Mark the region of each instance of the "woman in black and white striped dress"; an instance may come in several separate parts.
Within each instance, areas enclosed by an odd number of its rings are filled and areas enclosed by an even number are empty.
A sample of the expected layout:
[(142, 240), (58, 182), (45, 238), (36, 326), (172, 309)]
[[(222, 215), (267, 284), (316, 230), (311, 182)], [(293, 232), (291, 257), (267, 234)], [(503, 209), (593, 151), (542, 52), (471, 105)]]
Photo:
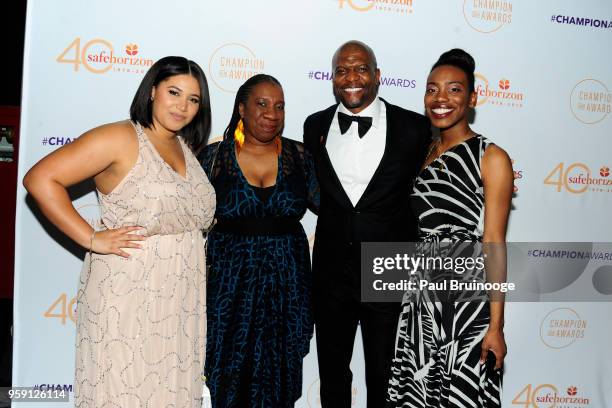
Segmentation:
[[(441, 55), (430, 72), (424, 99), (426, 111), (434, 126), (440, 129), (440, 138), (432, 143), (422, 171), (416, 181), (411, 202), (414, 212), (419, 218), (419, 227), (422, 240), (431, 248), (440, 248), (438, 243), (466, 241), (504, 244), (513, 186), (513, 170), (507, 153), (470, 129), (467, 114), (476, 105), (477, 95), (474, 90), (474, 59), (463, 50), (453, 49)], [(501, 370), (506, 351), (503, 330), (503, 301), (457, 301), (456, 296), (443, 302), (438, 298), (432, 300), (428, 293), (412, 294), (407, 293), (403, 301), (389, 386), (388, 407), (501, 407)]]

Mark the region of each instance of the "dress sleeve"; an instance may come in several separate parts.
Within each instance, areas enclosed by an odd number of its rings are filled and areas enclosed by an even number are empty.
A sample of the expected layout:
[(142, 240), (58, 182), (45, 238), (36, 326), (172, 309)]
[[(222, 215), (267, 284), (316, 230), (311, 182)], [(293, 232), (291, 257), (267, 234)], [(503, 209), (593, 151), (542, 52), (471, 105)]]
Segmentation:
[(313, 213), (318, 214), (320, 202), (320, 190), (318, 180), (316, 175), (313, 155), (306, 147), (304, 143), (286, 138), (288, 145), (293, 147), (287, 150), (291, 157), (292, 166), (302, 171), (305, 183), (306, 201), (306, 205)]
[[(221, 146), (221, 142), (217, 142), (206, 146), (198, 155), (198, 160), (210, 181), (217, 175), (212, 173), (215, 169), (217, 174), (218, 170), (218, 166), (214, 166), (218, 162), (219, 158), (218, 151)], [(213, 166), (216, 167), (214, 170)]]
[(303, 161), (304, 165), (307, 188), (308, 207), (313, 213), (318, 214), (320, 205), (320, 189), (318, 181), (315, 170), (314, 161), (312, 155), (308, 149), (304, 149), (304, 156)]

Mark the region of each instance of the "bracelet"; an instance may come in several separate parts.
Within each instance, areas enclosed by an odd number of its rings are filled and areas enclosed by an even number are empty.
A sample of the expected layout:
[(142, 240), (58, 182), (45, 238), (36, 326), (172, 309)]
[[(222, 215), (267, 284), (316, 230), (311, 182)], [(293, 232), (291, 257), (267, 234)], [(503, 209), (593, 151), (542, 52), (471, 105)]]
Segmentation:
[(96, 230), (94, 229), (90, 238), (90, 245), (89, 252), (90, 258), (92, 252), (93, 246)]

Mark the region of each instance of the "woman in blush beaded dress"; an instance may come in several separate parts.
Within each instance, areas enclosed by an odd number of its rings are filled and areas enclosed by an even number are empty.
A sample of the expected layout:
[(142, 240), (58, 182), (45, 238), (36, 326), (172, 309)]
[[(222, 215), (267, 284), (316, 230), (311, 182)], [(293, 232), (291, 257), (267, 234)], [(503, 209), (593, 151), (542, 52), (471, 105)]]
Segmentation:
[[(210, 104), (207, 83), (203, 72), (197, 64), (182, 57), (166, 57), (155, 63), (143, 78), (130, 109), (131, 120), (106, 125), (93, 129), (39, 161), (24, 178), (24, 184), (48, 219), (69, 237), (88, 250), (78, 288), (75, 400), (75, 407), (199, 407), (201, 403), (206, 330), (206, 288), (205, 257), (202, 232), (211, 225), (215, 210), (215, 193), (194, 155), (205, 144), (210, 128)], [(66, 187), (92, 177), (98, 193), (104, 230), (96, 232), (76, 211), (66, 191)]]

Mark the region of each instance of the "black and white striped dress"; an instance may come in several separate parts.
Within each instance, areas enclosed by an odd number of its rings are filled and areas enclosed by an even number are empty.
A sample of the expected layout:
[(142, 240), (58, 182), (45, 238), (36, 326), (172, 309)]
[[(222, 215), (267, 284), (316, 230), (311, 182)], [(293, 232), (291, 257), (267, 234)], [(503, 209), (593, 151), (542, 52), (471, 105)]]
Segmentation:
[[(442, 302), (430, 299), (426, 293), (407, 293), (404, 297), (396, 341), (396, 347), (391, 372), (387, 407), (434, 407), (438, 408), (459, 407), (501, 407), (501, 375), (489, 364), (479, 365), (482, 340), (488, 328), (490, 316), (488, 301), (457, 302)], [(419, 228), (422, 240), (430, 248), (443, 241), (482, 241), (484, 206), (483, 187), (480, 174), (480, 162), (486, 148), (490, 143), (486, 138), (478, 135), (447, 151), (421, 172), (416, 181), (411, 200), (412, 207), (419, 220)]]

